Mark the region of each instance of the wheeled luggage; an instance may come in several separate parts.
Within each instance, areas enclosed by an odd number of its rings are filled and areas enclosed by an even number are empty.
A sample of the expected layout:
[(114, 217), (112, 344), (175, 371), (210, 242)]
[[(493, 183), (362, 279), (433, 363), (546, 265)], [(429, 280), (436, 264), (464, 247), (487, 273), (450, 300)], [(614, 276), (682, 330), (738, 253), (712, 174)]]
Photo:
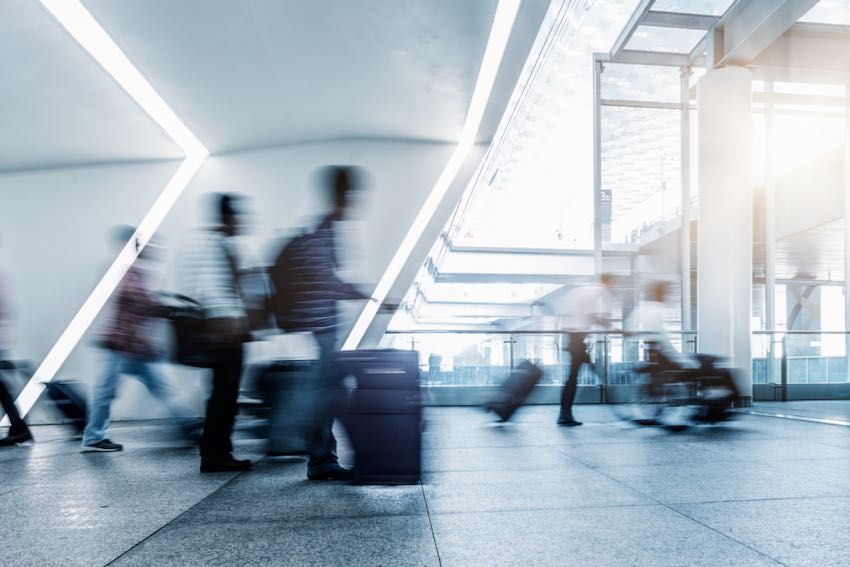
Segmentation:
[(275, 456), (308, 454), (308, 436), (312, 429), (315, 411), (314, 404), (316, 364), (311, 361), (289, 360), (279, 360), (261, 366), (255, 379), (257, 388), (268, 405), (269, 409), (268, 453)]
[(501, 385), (494, 399), (485, 406), (488, 410), (495, 412), (502, 422), (509, 420), (513, 414), (525, 401), (544, 373), (539, 367), (526, 360), (521, 362)]
[(86, 419), (86, 406), (85, 397), (81, 394), (81, 390), (78, 384), (74, 382), (54, 380), (44, 384), (48, 397), (53, 401), (54, 405), (71, 423), (77, 430), (81, 432), (85, 429)]
[(338, 353), (337, 367), (344, 378), (354, 377), (357, 386), (350, 392), (342, 392), (343, 399), (339, 417), (349, 436), (355, 455), (354, 481), (369, 484), (410, 484), (418, 482), (421, 476), (421, 447), (422, 413), (418, 352), (404, 350), (365, 350)]

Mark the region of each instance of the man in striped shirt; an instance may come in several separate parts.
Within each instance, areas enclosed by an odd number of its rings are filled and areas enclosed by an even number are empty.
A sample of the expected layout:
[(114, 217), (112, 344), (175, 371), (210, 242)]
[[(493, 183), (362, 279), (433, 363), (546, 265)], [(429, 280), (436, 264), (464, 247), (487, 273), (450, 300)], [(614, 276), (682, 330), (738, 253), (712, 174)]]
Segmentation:
[(222, 472), (248, 470), (251, 466), (250, 460), (238, 460), (233, 457), (231, 437), (238, 406), (237, 402), (243, 364), (243, 345), (249, 334), (246, 311), (238, 286), (238, 259), (231, 239), (241, 232), (238, 205), (240, 197), (233, 194), (215, 195), (215, 212), (217, 223), (213, 226), (196, 231), (181, 264), (180, 287), (184, 294), (198, 301), (202, 306), (206, 320), (205, 334), (209, 336), (213, 387), (207, 405), (203, 434), (200, 442), (201, 472)]
[(341, 378), (335, 365), (337, 330), (340, 325), (337, 301), (370, 299), (370, 296), (337, 276), (338, 262), (336, 252), (338, 223), (345, 219), (351, 205), (352, 196), (359, 188), (360, 173), (358, 168), (347, 166), (329, 166), (321, 171), (330, 209), (313, 232), (299, 236), (285, 248), (277, 264), (276, 286), (280, 303), (277, 309), (279, 326), (288, 331), (304, 331), (312, 333), (319, 347), (319, 361), (315, 386), (317, 395), (313, 433), (309, 441), (310, 452), (307, 475), (309, 480), (346, 480), (352, 477), (351, 471), (339, 465), (336, 453), (336, 441), (332, 431), (333, 421), (331, 409), (333, 392), (338, 388)]

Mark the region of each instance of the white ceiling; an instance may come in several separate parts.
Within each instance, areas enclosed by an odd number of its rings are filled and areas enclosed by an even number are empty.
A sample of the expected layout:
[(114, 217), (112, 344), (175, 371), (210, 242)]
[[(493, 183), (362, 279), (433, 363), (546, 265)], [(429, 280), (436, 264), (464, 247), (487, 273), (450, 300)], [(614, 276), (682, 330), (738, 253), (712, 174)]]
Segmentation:
[(3, 0), (0, 4), (0, 101), (0, 171), (46, 168), (87, 163), (179, 158), (182, 154), (137, 105), (104, 72), (35, 0)]
[[(275, 0), (125, 0), (84, 0), (86, 6), (169, 104), (213, 153), (315, 140), (370, 137), (455, 141), (462, 127), (496, 7), (496, 0), (364, 0), (283, 1)], [(547, 5), (545, 0), (537, 0), (531, 4)]]

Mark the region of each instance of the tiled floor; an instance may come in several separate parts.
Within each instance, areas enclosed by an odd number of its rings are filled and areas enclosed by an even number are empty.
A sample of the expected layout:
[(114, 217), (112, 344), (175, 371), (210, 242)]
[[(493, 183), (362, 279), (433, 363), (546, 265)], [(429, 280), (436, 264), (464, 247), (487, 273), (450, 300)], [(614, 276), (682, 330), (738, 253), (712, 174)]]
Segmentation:
[[(623, 424), (604, 406), (580, 406), (576, 412), (586, 425), (573, 429), (556, 428), (554, 406), (525, 408), (511, 425), (495, 426), (484, 413), (468, 408), (428, 409), (422, 485), (396, 487), (367, 487), (306, 481), (304, 460), (261, 459), (262, 445), (258, 441), (240, 440), (238, 453), (260, 460), (254, 470), (244, 474), (200, 475), (194, 448), (181, 446), (161, 423), (115, 425), (112, 438), (128, 446), (122, 454), (80, 454), (68, 430), (56, 426), (36, 428), (37, 445), (0, 450), (0, 564), (9, 567), (23, 565), (431, 565), (850, 565), (850, 427), (749, 415), (719, 426), (678, 433)], [(797, 402), (783, 410), (847, 415), (850, 402), (825, 407)]]

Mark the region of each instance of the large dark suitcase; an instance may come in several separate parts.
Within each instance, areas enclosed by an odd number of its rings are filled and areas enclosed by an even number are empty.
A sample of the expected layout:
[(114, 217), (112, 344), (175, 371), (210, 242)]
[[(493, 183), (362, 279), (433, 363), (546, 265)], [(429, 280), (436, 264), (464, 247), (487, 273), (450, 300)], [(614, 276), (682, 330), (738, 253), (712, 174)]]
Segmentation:
[(71, 423), (77, 430), (81, 432), (85, 429), (86, 421), (86, 406), (85, 397), (81, 394), (81, 389), (78, 383), (59, 380), (55, 380), (45, 383), (45, 387), (48, 397), (53, 401), (54, 405)]
[(308, 437), (312, 429), (315, 412), (315, 379), (316, 365), (314, 361), (282, 360), (260, 366), (256, 379), (256, 385), (269, 407), (268, 453), (277, 456), (292, 455), (303, 455), (308, 453)]
[(501, 385), (494, 399), (484, 407), (493, 412), (504, 422), (509, 420), (517, 409), (523, 404), (544, 373), (539, 367), (526, 360), (521, 362)]
[(421, 448), (422, 410), (417, 352), (404, 350), (364, 350), (338, 353), (337, 364), (343, 378), (354, 377), (357, 385), (352, 391), (342, 393), (345, 399), (338, 417), (348, 433), (354, 452), (355, 462), (354, 470), (355, 482), (367, 484), (414, 484), (421, 478)]

